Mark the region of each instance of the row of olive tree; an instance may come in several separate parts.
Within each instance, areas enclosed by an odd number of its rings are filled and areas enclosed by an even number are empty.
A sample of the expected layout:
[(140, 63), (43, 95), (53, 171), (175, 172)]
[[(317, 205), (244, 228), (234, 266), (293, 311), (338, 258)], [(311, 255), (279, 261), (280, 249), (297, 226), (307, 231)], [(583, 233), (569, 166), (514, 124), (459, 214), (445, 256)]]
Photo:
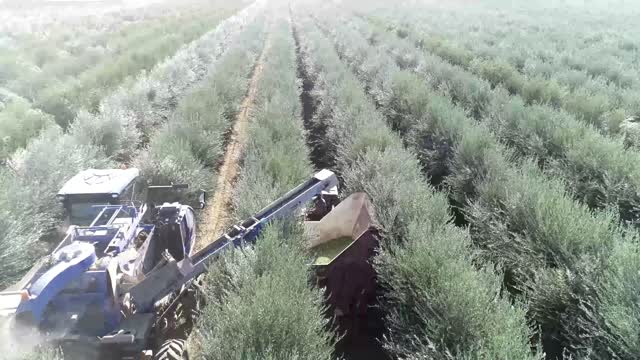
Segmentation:
[(86, 113), (67, 133), (57, 126), (49, 127), (9, 159), (6, 166), (0, 168), (0, 216), (1, 220), (0, 285), (6, 286), (27, 270), (34, 259), (48, 251), (48, 240), (59, 241), (56, 229), (61, 222), (62, 208), (54, 196), (64, 182), (79, 171), (90, 168), (107, 168), (129, 163), (140, 151), (146, 138), (139, 134), (152, 134), (174, 113), (176, 105), (169, 103), (183, 98), (191, 87), (210, 70), (212, 62), (219, 58), (260, 10), (261, 4), (255, 4), (220, 24), (213, 30), (194, 43), (184, 47), (173, 57), (165, 61), (149, 74), (141, 76), (138, 82), (130, 87), (123, 87), (105, 100), (100, 113), (94, 114)]
[(444, 94), (435, 89), (413, 67), (402, 71), (400, 57), (380, 56), (380, 47), (393, 46), (378, 37), (375, 47), (370, 46), (368, 40), (358, 32), (335, 22), (326, 27), (343, 59), (353, 68), (386, 115), (388, 123), (404, 137), (405, 143), (417, 151), (425, 173), (434, 182), (448, 190), (452, 204), (461, 208), (470, 227), (472, 239), (484, 263), (491, 263), (505, 270), (504, 286), (518, 297), (522, 294), (529, 305), (529, 316), (541, 330), (547, 352), (560, 356), (552, 346), (558, 340), (561, 347), (581, 355), (588, 353), (592, 356), (632, 358), (638, 344), (633, 335), (634, 322), (620, 319), (618, 310), (630, 315), (637, 312), (637, 305), (630, 302), (636, 282), (629, 274), (639, 270), (634, 259), (637, 254), (635, 233), (616, 225), (616, 216), (610, 213), (594, 212), (571, 198), (562, 181), (549, 179), (537, 169), (536, 163), (525, 158), (514, 163), (512, 154), (483, 124), (479, 124)]
[[(328, 145), (325, 150), (341, 175), (346, 193), (363, 191), (369, 194), (384, 232), (380, 253), (374, 263), (386, 292), (381, 305), (385, 312), (388, 335), (384, 345), (390, 353), (403, 358), (470, 358), (517, 359), (538, 358), (530, 350), (530, 332), (525, 319), (524, 309), (500, 297), (501, 276), (491, 267), (476, 267), (478, 259), (468, 232), (452, 225), (446, 196), (436, 192), (423, 177), (417, 155), (403, 146), (402, 140), (387, 124), (384, 115), (377, 111), (358, 80), (341, 61), (333, 46), (307, 18), (301, 18), (299, 26), (306, 70), (315, 84), (313, 93), (318, 109), (312, 121), (317, 129), (325, 129), (324, 140)], [(356, 53), (362, 49), (352, 48)]]
[[(333, 359), (333, 338), (325, 318), (322, 292), (310, 286), (310, 276), (304, 238), (301, 226), (289, 223), (279, 223), (264, 229), (255, 246), (227, 254), (221, 262), (215, 264), (209, 274), (208, 305), (200, 319), (192, 343), (199, 359)], [(309, 160), (301, 118), (300, 89), (296, 73), (296, 56), (290, 24), (280, 17), (273, 27), (264, 53), (261, 73), (257, 83), (258, 93), (250, 120), (242, 169), (234, 193), (234, 216), (241, 219), (250, 216), (309, 177), (313, 170)]]

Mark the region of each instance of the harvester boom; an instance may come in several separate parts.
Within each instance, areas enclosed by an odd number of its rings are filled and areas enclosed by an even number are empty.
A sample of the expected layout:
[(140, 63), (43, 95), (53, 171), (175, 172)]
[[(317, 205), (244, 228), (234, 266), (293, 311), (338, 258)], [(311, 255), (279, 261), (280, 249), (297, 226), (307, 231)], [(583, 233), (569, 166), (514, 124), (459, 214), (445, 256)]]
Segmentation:
[(260, 211), (255, 215), (232, 227), (215, 241), (190, 257), (185, 257), (182, 261), (177, 261), (167, 254), (163, 262), (152, 271), (139, 283), (130, 289), (131, 301), (137, 312), (151, 312), (155, 302), (179, 289), (183, 285), (206, 271), (206, 267), (209, 262), (227, 249), (254, 241), (264, 227), (273, 220), (283, 218), (291, 215), (315, 198), (322, 195), (328, 195), (337, 196), (338, 181), (336, 175), (328, 170), (321, 170), (310, 179), (301, 184), (278, 199)]

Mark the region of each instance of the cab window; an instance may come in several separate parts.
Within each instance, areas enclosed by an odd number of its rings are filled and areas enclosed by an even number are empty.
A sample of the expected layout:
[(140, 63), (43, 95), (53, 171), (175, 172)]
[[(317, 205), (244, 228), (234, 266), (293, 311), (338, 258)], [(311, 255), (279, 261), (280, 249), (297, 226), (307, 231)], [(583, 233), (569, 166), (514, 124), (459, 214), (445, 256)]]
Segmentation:
[(136, 186), (136, 182), (134, 181), (125, 188), (122, 192), (119, 197), (120, 202), (123, 203), (128, 203), (134, 200), (134, 194)]
[(103, 208), (95, 205), (100, 205), (100, 204), (85, 202), (81, 202), (79, 203), (70, 203), (70, 221), (71, 225), (86, 226), (90, 225)]

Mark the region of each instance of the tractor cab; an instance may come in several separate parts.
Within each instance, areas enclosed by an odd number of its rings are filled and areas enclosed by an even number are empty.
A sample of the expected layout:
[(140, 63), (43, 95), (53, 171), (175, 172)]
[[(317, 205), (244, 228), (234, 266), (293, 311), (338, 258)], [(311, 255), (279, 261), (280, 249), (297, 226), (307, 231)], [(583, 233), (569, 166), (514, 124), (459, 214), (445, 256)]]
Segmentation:
[(82, 171), (66, 182), (56, 197), (61, 201), (65, 211), (64, 232), (72, 225), (81, 226), (89, 226), (102, 210), (101, 205), (110, 205), (129, 204), (140, 197), (139, 193), (141, 189), (136, 189), (136, 184), (140, 174), (138, 169), (133, 168), (129, 169), (90, 169)]

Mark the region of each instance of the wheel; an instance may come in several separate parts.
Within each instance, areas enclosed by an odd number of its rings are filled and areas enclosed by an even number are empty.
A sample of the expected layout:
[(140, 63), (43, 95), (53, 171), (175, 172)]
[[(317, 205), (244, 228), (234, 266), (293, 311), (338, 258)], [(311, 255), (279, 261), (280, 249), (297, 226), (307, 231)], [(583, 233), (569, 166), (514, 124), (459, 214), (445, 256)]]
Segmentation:
[(186, 349), (186, 340), (182, 339), (167, 339), (161, 346), (157, 352), (154, 356), (154, 360), (188, 360), (189, 358), (188, 353)]

